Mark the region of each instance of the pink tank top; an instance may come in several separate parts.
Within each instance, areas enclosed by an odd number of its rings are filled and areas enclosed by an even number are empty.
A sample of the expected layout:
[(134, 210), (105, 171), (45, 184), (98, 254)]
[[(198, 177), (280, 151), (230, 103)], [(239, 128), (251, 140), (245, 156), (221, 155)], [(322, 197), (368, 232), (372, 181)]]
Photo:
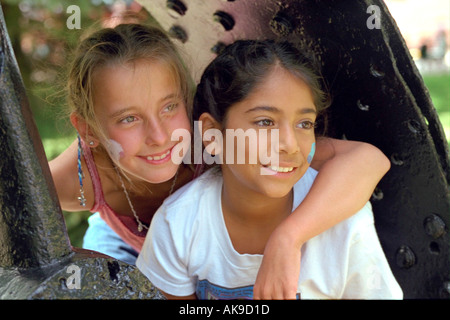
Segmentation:
[(142, 232), (138, 232), (138, 225), (134, 217), (124, 216), (117, 214), (107, 203), (104, 198), (100, 178), (90, 149), (83, 141), (82, 144), (84, 154), (84, 158), (90, 174), (93, 185), (95, 201), (93, 206), (90, 210), (90, 212), (99, 212), (101, 218), (119, 235), (121, 239), (132, 247), (138, 252), (140, 252), (144, 242), (147, 231), (145, 228)]
[[(99, 212), (101, 218), (119, 235), (121, 239), (135, 249), (139, 253), (143, 245), (147, 233), (147, 229), (145, 229), (141, 232), (138, 231), (138, 225), (134, 217), (124, 216), (117, 214), (107, 203), (104, 198), (101, 182), (90, 148), (82, 141), (82, 145), (85, 161), (89, 171), (93, 185), (95, 198), (93, 207), (90, 210), (90, 212)], [(193, 179), (201, 174), (204, 170), (204, 165), (197, 165), (194, 174)]]

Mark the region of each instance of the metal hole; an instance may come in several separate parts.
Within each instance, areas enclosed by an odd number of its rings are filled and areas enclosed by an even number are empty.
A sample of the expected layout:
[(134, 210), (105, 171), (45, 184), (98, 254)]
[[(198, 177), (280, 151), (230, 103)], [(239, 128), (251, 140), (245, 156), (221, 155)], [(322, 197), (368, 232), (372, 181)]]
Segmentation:
[(429, 246), (430, 253), (432, 254), (439, 255), (440, 253), (440, 249), (438, 243), (434, 242), (431, 242)]
[(282, 12), (278, 12), (272, 19), (270, 22), (270, 27), (273, 33), (274, 32), (276, 35), (281, 36), (286, 36), (292, 32), (293, 30), (293, 24), (290, 17)]
[(218, 11), (214, 13), (213, 18), (214, 16), (214, 21), (218, 22), (223, 26), (226, 31), (229, 31), (234, 28), (235, 22), (232, 16), (225, 12), (221, 11)]
[(183, 43), (184, 43), (187, 41), (188, 37), (186, 33), (183, 28), (180, 27), (175, 25), (170, 28), (168, 34), (172, 37), (179, 40)]
[(169, 14), (170, 15), (175, 18), (178, 18), (186, 14), (187, 8), (183, 2), (179, 0), (167, 0), (166, 7), (168, 8)]
[(222, 42), (217, 42), (211, 49), (212, 52), (218, 55), (223, 52), (223, 51), (226, 47), (226, 45)]

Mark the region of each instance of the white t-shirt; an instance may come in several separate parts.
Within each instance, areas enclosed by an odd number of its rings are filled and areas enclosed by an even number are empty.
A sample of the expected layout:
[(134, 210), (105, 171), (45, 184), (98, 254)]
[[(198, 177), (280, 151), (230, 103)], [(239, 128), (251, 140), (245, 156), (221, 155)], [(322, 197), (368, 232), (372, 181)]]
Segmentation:
[[(165, 201), (153, 218), (150, 229), (141, 252), (137, 260), (137, 266), (157, 288), (171, 295), (186, 296), (195, 293), (199, 299), (251, 299), (253, 295), (253, 287), (263, 256), (258, 254), (240, 254), (233, 247), (223, 217), (221, 203), (221, 193), (223, 182), (221, 174), (210, 170), (182, 188)], [(371, 206), (369, 201), (363, 209), (351, 217), (308, 241), (302, 248), (300, 277), (298, 283), (298, 291), (301, 299), (402, 299), (403, 293), (391, 271), (376, 234)], [(293, 209), (299, 205), (309, 191), (317, 174), (311, 167), (294, 187)]]

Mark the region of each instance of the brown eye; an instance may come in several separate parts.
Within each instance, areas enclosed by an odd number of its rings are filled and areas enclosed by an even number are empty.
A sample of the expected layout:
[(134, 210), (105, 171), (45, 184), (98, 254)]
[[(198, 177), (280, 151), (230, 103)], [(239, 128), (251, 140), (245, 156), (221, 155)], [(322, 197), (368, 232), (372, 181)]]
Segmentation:
[(268, 126), (273, 126), (274, 124), (274, 122), (272, 120), (268, 119), (264, 119), (260, 120), (254, 123), (256, 124), (256, 125), (265, 127)]
[(300, 122), (297, 126), (298, 128), (303, 129), (309, 130), (314, 128), (315, 127), (315, 123), (311, 121), (308, 120)]

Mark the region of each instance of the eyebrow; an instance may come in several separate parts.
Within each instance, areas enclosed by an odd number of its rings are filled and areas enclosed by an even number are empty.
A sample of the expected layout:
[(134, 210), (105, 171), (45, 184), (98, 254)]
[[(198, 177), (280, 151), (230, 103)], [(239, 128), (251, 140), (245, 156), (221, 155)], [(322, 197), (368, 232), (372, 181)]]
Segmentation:
[(163, 98), (159, 100), (161, 101), (158, 102), (160, 102), (174, 98), (176, 98), (180, 96), (180, 94), (175, 93), (171, 93), (169, 94)]
[(133, 107), (126, 107), (128, 108), (124, 108), (119, 110), (115, 112), (110, 115), (110, 118), (116, 118), (121, 116), (121, 115), (126, 113), (130, 111), (136, 109)]
[[(274, 113), (279, 113), (282, 111), (281, 110), (275, 107), (271, 106), (257, 106), (246, 111), (246, 113), (261, 111), (266, 111)], [(302, 108), (297, 110), (297, 113), (300, 114), (308, 114), (310, 113), (317, 114), (317, 112), (315, 108), (305, 107), (307, 108)]]

